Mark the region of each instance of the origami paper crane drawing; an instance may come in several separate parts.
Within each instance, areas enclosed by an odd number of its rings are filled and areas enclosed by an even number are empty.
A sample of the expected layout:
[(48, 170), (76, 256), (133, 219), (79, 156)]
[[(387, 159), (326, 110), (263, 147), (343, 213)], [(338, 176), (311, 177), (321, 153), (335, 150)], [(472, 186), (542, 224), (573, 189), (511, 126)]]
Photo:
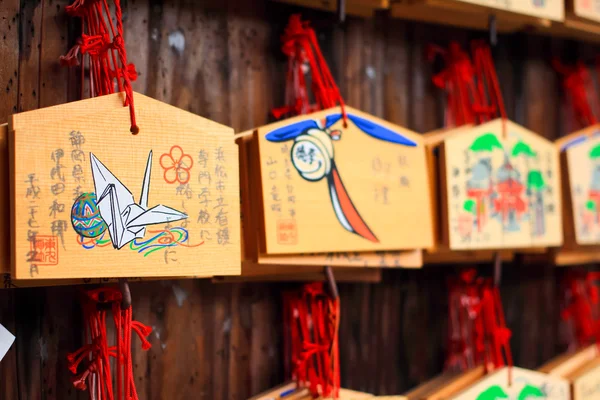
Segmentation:
[[(341, 225), (348, 231), (358, 235), (372, 242), (378, 243), (379, 241), (363, 219), (354, 205), (342, 181), (335, 162), (333, 141), (340, 140), (342, 131), (330, 129), (333, 125), (342, 119), (342, 113), (334, 113), (319, 121), (308, 119), (274, 130), (266, 135), (267, 141), (276, 142), (295, 140), (291, 150), (291, 159), (295, 168), (306, 181), (317, 182), (326, 177), (331, 201), (336, 216)], [(411, 147), (415, 147), (416, 143), (408, 138), (381, 125), (353, 114), (347, 114), (348, 119), (363, 132), (376, 139), (395, 144)]]
[(90, 152), (90, 158), (96, 195), (98, 196), (97, 205), (100, 215), (107, 225), (109, 234), (114, 247), (119, 249), (135, 239), (144, 237), (146, 232), (146, 226), (171, 222), (186, 219), (187, 215), (172, 208), (162, 205), (158, 205), (148, 209), (148, 202), (152, 161), (152, 151), (150, 151), (146, 167), (139, 204), (134, 201), (133, 195), (121, 181), (113, 175), (110, 171), (94, 154)]

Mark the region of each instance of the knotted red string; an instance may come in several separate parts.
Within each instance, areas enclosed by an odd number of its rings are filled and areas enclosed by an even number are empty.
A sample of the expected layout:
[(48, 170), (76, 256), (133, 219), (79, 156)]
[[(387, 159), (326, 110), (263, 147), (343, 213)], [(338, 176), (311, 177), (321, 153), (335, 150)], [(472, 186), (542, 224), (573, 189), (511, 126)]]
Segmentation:
[(339, 300), (332, 299), (325, 291), (322, 282), (305, 285), (301, 290), (284, 293), (284, 320), (286, 332), (286, 359), (290, 361), (290, 374), (300, 387), (307, 387), (313, 396), (338, 397), (340, 384), (338, 336), (339, 326)]
[[(286, 81), (286, 106), (272, 110), (273, 115), (278, 119), (287, 115), (294, 116), (334, 107), (339, 104), (341, 108), (344, 125), (348, 122), (343, 99), (327, 64), (322, 54), (315, 32), (310, 26), (308, 21), (302, 21), (300, 15), (295, 14), (291, 16), (282, 39), (282, 51), (288, 58), (288, 69)], [(307, 63), (310, 70), (311, 88), (315, 104), (311, 103), (305, 77), (305, 70)]]
[[(557, 59), (553, 59), (553, 66), (558, 73), (562, 76), (562, 81), (566, 94), (567, 100), (572, 111), (573, 119), (581, 128), (589, 126), (597, 123), (597, 119), (593, 110), (597, 108), (597, 101), (595, 93), (593, 80), (591, 78), (589, 71), (583, 62), (579, 61), (573, 66), (566, 66)], [(595, 107), (592, 107), (593, 102)]]
[(575, 336), (575, 341), (568, 344), (573, 348), (578, 348), (586, 346), (595, 342), (600, 345), (600, 309), (598, 288), (594, 282), (600, 278), (600, 274), (596, 272), (572, 272), (564, 276), (562, 284), (562, 289), (565, 301), (565, 305), (561, 313), (562, 319), (572, 323)]
[(430, 45), (427, 50), (427, 58), (432, 62), (437, 55), (441, 55), (444, 61), (445, 67), (441, 72), (433, 76), (432, 80), (435, 85), (441, 89), (445, 90), (447, 94), (446, 111), (446, 127), (457, 127), (462, 125), (475, 123), (475, 117), (473, 108), (473, 104), (477, 102), (477, 93), (475, 89), (474, 69), (468, 54), (461, 49), (460, 45), (456, 42), (451, 42), (447, 50), (437, 46)]
[(123, 34), (122, 12), (119, 0), (114, 0), (115, 10), (116, 28), (113, 22), (107, 0), (77, 0), (65, 9), (68, 14), (82, 19), (83, 29), (83, 34), (74, 47), (64, 56), (59, 57), (61, 64), (67, 66), (81, 65), (83, 70), (85, 62), (79, 62), (79, 56), (88, 55), (88, 60), (90, 79), (90, 97), (94, 97), (114, 93), (116, 87), (119, 92), (124, 91), (126, 95), (125, 106), (129, 106), (131, 123), (131, 132), (135, 134), (139, 132), (136, 121), (131, 82), (137, 78), (134, 64), (128, 64)]
[(501, 90), (490, 48), (484, 41), (474, 41), (472, 44), (472, 56), (475, 67), (475, 74), (477, 81), (477, 85), (479, 104), (474, 104), (474, 111), (479, 117), (479, 123), (487, 122), (496, 117), (500, 117), (503, 122), (503, 137), (506, 137), (506, 123), (507, 117)]
[(465, 370), (483, 364), (488, 370), (513, 365), (510, 343), (511, 332), (506, 326), (502, 305), (498, 288), (494, 286), (490, 279), (475, 278), (475, 270), (469, 270), (462, 273), (459, 279), (452, 279), (449, 283), (449, 342), (446, 369)]
[[(146, 338), (151, 332), (151, 328), (132, 320), (132, 310), (131, 306), (124, 310), (121, 309), (122, 295), (118, 290), (110, 288), (103, 288), (86, 292), (82, 304), (84, 313), (85, 327), (85, 337), (89, 342), (76, 351), (67, 355), (70, 370), (75, 376), (72, 381), (75, 388), (79, 390), (90, 390), (90, 398), (114, 400), (138, 400), (133, 374), (133, 367), (131, 351), (131, 338), (134, 331), (142, 341), (142, 347), (145, 351), (151, 347)], [(115, 330), (115, 346), (108, 346), (106, 318), (107, 308), (112, 311)], [(116, 375), (116, 398), (113, 388), (113, 381), (111, 359), (115, 360), (114, 371)], [(79, 367), (86, 360), (87, 366), (82, 373), (77, 374)]]

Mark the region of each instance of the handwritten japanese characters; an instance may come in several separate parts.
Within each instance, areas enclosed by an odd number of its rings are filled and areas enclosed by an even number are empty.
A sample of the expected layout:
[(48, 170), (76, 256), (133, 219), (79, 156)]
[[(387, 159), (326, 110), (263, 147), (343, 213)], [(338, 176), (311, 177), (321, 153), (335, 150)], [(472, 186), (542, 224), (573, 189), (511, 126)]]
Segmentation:
[[(135, 136), (128, 133), (127, 110), (122, 107), (106, 110), (85, 118), (69, 112), (64, 119), (43, 125), (35, 124), (35, 112), (13, 115), (13, 124), (19, 130), (11, 132), (14, 152), (14, 202), (16, 222), (14, 228), (15, 279), (55, 279), (136, 276), (203, 276), (240, 274), (240, 241), (239, 212), (238, 158), (232, 130), (136, 93), (138, 119), (143, 132)], [(102, 102), (94, 99), (79, 102), (82, 109), (88, 109), (87, 101)]]
[(424, 147), (421, 136), (350, 108), (346, 106), (347, 116), (346, 121), (338, 108), (290, 119), (260, 128), (255, 133), (259, 151), (265, 254), (289, 254), (412, 249), (428, 247), (432, 245), (431, 216), (429, 209), (429, 190)]
[(473, 128), (459, 135), (452, 136), (444, 141), (445, 192), (448, 221), (443, 221), (447, 226), (450, 250), (459, 250), (558, 246), (562, 244), (562, 225), (559, 159), (555, 146), (541, 137), (509, 121), (496, 120)]

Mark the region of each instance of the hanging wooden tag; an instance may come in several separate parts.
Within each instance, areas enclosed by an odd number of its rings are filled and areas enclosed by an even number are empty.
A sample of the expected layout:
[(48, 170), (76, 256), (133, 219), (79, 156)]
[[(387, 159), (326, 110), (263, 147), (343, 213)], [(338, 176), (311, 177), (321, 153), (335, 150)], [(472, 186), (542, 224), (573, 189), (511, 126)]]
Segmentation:
[(564, 21), (565, 5), (563, 0), (531, 0), (509, 1), (481, 0), (450, 0), (455, 2), (472, 4), (495, 9), (539, 18), (548, 19), (556, 21)]
[[(571, 400), (570, 387), (567, 380), (547, 375), (536, 371), (532, 371), (516, 367), (510, 368), (506, 367), (498, 370), (486, 376), (469, 388), (451, 398), (455, 400), (469, 400), (518, 399), (541, 398), (549, 400)], [(509, 386), (509, 379), (512, 381)]]
[[(13, 226), (13, 276), (19, 279), (40, 279), (145, 276), (206, 276), (240, 274), (238, 158), (231, 129), (136, 93), (137, 115), (142, 132), (135, 136), (129, 133), (128, 108), (111, 109), (117, 94), (52, 108), (14, 115), (10, 123)], [(70, 114), (69, 106), (93, 111), (106, 110), (85, 115), (87, 111)], [(38, 123), (49, 111), (57, 116)]]
[(597, 1), (589, 0), (573, 0), (567, 4), (571, 4), (570, 11), (577, 17), (586, 19), (591, 20), (595, 22), (600, 22), (600, 5)]
[(450, 250), (505, 248), (544, 247), (560, 246), (562, 242), (562, 223), (558, 151), (552, 143), (511, 121), (506, 121), (506, 137), (503, 139), (503, 123), (501, 118), (488, 123), (474, 127), (467, 133), (451, 137), (444, 141), (441, 163), (445, 180), (442, 185), (448, 214), (444, 221)]
[(539, 369), (539, 371), (558, 377), (564, 378), (570, 382), (573, 400), (590, 400), (599, 398), (600, 394), (600, 360), (598, 357), (598, 346), (595, 344), (587, 347), (576, 352), (561, 355), (550, 361)]
[[(565, 233), (566, 245), (600, 245), (600, 162), (600, 134), (600, 129), (597, 125), (563, 138), (557, 142), (565, 163), (563, 171), (565, 202), (565, 207), (569, 207), (565, 217)], [(574, 244), (572, 238), (576, 239)]]
[(353, 252), (423, 248), (432, 245), (432, 223), (429, 208), (429, 188), (423, 139), (420, 135), (347, 107), (348, 119), (347, 128), (343, 123), (341, 111), (339, 107), (267, 125), (256, 130), (254, 143), (258, 152), (259, 185), (262, 202), (260, 222), (263, 240), (261, 251), (269, 255), (278, 254)]
[(239, 133), (236, 140), (239, 146), (240, 166), (240, 189), (242, 204), (242, 259), (247, 261), (253, 266), (242, 270), (242, 274), (246, 275), (259, 264), (261, 273), (269, 267), (273, 269), (279, 268), (282, 274), (288, 272), (282, 266), (318, 266), (328, 265), (334, 267), (383, 268), (420, 268), (423, 264), (422, 250), (362, 252), (337, 252), (270, 255), (262, 252), (260, 248), (262, 205), (256, 199), (261, 199), (260, 186), (260, 176), (251, 173), (250, 169), (255, 170), (259, 168), (250, 168), (251, 160), (259, 158), (253, 142), (254, 131)]
[[(281, 385), (273, 389), (271, 389), (249, 399), (247, 400), (266, 400), (290, 398), (302, 400), (313, 397), (308, 392), (308, 390), (297, 389), (297, 384), (293, 382), (289, 382)], [(341, 388), (339, 391), (339, 395), (338, 400), (353, 400), (374, 399), (380, 397), (375, 397), (371, 394), (345, 389)], [(403, 397), (390, 396), (392, 397), (381, 397), (384, 399), (388, 398), (401, 400)], [(333, 400), (330, 398), (320, 397), (314, 400)]]

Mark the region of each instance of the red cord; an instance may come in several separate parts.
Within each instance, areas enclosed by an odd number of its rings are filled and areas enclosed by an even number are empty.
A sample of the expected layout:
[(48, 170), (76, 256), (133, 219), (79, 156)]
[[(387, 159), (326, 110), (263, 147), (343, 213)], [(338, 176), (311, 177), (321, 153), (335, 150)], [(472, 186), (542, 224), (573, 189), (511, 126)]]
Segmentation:
[(90, 97), (94, 97), (114, 93), (116, 85), (119, 92), (126, 91), (125, 107), (129, 105), (131, 125), (131, 132), (135, 134), (139, 132), (136, 120), (131, 82), (137, 78), (134, 64), (128, 64), (123, 34), (122, 10), (120, 0), (114, 0), (115, 9), (116, 29), (113, 23), (107, 0), (77, 0), (71, 5), (66, 7), (67, 13), (72, 16), (82, 18), (83, 34), (74, 47), (64, 56), (59, 57), (61, 64), (67, 66), (81, 65), (83, 75), (84, 64), (79, 61), (79, 56), (88, 55), (90, 78)]
[[(151, 347), (146, 338), (151, 332), (151, 328), (132, 320), (132, 308), (121, 310), (122, 295), (118, 290), (110, 288), (104, 288), (89, 291), (85, 294), (82, 305), (84, 311), (86, 344), (78, 350), (67, 355), (70, 371), (74, 374), (73, 383), (74, 387), (80, 390), (89, 390), (90, 399), (125, 400), (139, 400), (133, 376), (133, 370), (131, 350), (131, 338), (134, 331), (142, 341), (142, 347), (145, 351)], [(115, 329), (115, 346), (108, 346), (106, 319), (107, 312), (103, 310), (107, 304), (111, 307)], [(114, 370), (116, 374), (116, 398), (114, 394), (111, 358), (115, 359)], [(87, 360), (88, 365), (81, 374), (77, 374), (80, 364)]]
[[(596, 92), (593, 88), (595, 87), (590, 75), (589, 71), (583, 62), (579, 61), (573, 66), (568, 67), (562, 64), (558, 59), (553, 59), (553, 65), (556, 71), (562, 76), (563, 84), (570, 107), (573, 113), (573, 119), (582, 127), (590, 126), (598, 122), (593, 110), (597, 108), (597, 103)], [(594, 102), (595, 107), (591, 107)]]
[[(344, 101), (342, 97), (320, 48), (315, 32), (310, 26), (308, 21), (302, 21), (300, 15), (294, 14), (290, 18), (282, 39), (282, 52), (288, 56), (288, 71), (286, 81), (286, 106), (272, 110), (273, 115), (278, 118), (288, 115), (300, 115), (334, 107), (339, 104), (341, 108), (344, 126), (347, 122), (347, 118)], [(311, 90), (316, 104), (311, 104), (304, 74), (304, 69), (307, 62), (310, 69), (312, 83)]]
[[(458, 367), (471, 368), (477, 365), (483, 365), (487, 368), (499, 368), (505, 366), (512, 367), (513, 363), (510, 342), (511, 332), (506, 326), (505, 320), (498, 288), (494, 286), (490, 279), (476, 279), (473, 272), (469, 270), (458, 279), (451, 280), (449, 284), (449, 307), (450, 322), (449, 352), (447, 358), (447, 368), (454, 368)], [(452, 318), (461, 315), (467, 318)]]
[(493, 59), (489, 45), (482, 41), (474, 41), (472, 44), (472, 55), (475, 65), (475, 74), (477, 78), (477, 85), (480, 104), (475, 108), (480, 117), (480, 123), (486, 122), (499, 115), (503, 122), (503, 137), (506, 137), (506, 125), (507, 117), (499, 82), (494, 64)]
[(291, 370), (291, 377), (297, 382), (298, 386), (308, 388), (313, 396), (332, 397), (336, 398), (339, 396), (340, 374), (338, 334), (339, 330), (339, 300), (332, 299), (326, 292), (322, 283), (305, 284), (301, 290), (285, 293), (283, 297), (285, 329), (290, 334), (286, 340), (289, 344), (287, 358), (292, 361)]

